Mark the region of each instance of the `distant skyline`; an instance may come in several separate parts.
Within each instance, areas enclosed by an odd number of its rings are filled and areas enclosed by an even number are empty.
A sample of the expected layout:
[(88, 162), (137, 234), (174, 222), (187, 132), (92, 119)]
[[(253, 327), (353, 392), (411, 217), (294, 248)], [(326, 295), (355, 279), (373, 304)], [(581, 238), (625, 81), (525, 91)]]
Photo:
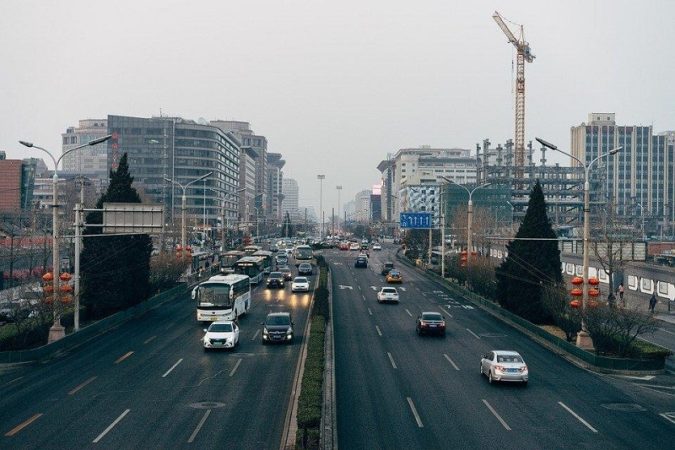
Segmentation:
[[(196, 120), (200, 118), (249, 121), (254, 132), (267, 136), (270, 152), (281, 153), (286, 161), (284, 174), (299, 181), (300, 205), (311, 205), (319, 212), (319, 183), (315, 175), (325, 173), (323, 205), (327, 216), (337, 204), (336, 184), (342, 186), (342, 204), (379, 181), (378, 162), (401, 148), (424, 146), (471, 148), (488, 137), (495, 146), (514, 136), (512, 70), (516, 54), (491, 16), (496, 8), (507, 19), (522, 24), (536, 60), (526, 66), (526, 142), (540, 136), (566, 150), (570, 145), (570, 128), (585, 121), (590, 112), (615, 112), (618, 124), (653, 125), (655, 133), (675, 129), (675, 60), (673, 56), (675, 1), (476, 1), (472, 2), (375, 0), (361, 1), (250, 0), (245, 2), (121, 1), (116, 2), (4, 0), (0, 4), (0, 56), (4, 66), (0, 74), (0, 147), (9, 158), (44, 157), (41, 153), (22, 147), (17, 140), (29, 140), (60, 155), (62, 133), (80, 120), (116, 114), (145, 117), (162, 114)], [(570, 164), (563, 156), (546, 152), (551, 163)]]

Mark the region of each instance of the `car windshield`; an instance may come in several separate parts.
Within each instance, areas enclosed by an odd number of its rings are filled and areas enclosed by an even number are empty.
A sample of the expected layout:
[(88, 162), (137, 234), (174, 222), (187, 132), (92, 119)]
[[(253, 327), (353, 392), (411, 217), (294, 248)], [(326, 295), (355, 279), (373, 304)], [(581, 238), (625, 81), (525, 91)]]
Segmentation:
[(502, 363), (522, 363), (523, 361), (521, 357), (517, 355), (498, 355), (497, 358), (497, 362)]
[(384, 288), (383, 287), (382, 292), (387, 293), (397, 293), (397, 290), (394, 288)]
[(228, 323), (222, 324), (214, 323), (209, 326), (208, 331), (211, 332), (232, 332), (232, 324)]
[(393, 270), (388, 273), (392, 276), (400, 276), (400, 273), (396, 271), (393, 271)]
[(308, 282), (307, 278), (303, 277), (296, 277), (294, 280), (295, 283), (306, 283)]
[(279, 316), (269, 316), (266, 321), (266, 324), (274, 326), (279, 325), (289, 325), (290, 323), (290, 316), (281, 315)]
[(311, 268), (311, 265), (307, 263), (301, 263), (299, 267), (304, 269)]
[(392, 263), (385, 263), (384, 267), (387, 268), (393, 268), (394, 266), (394, 264)]
[(425, 320), (433, 320), (440, 321), (442, 320), (442, 316), (440, 314), (434, 313), (426, 313), (422, 315), (422, 319)]
[(271, 274), (270, 272), (269, 278), (282, 278), (283, 276), (281, 272), (272, 272)]
[(282, 266), (277, 269), (281, 272), (287, 272), (291, 270), (290, 267), (286, 266)]

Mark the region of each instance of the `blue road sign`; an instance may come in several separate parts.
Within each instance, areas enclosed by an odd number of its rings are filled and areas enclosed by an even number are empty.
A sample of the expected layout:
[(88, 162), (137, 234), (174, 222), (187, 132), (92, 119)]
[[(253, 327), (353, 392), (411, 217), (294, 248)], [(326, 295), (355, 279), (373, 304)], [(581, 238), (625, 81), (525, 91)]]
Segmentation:
[(427, 212), (410, 212), (406, 213), (400, 213), (400, 228), (419, 229), (427, 229), (432, 227), (432, 222), (431, 213)]

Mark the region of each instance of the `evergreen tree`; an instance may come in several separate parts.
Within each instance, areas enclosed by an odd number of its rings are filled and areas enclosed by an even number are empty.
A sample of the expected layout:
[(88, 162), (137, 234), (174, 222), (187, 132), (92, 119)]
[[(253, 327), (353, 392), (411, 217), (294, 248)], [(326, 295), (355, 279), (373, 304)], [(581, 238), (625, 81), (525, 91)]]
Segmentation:
[[(150, 288), (149, 280), (152, 245), (151, 238), (146, 234), (138, 234), (123, 236), (103, 236), (101, 227), (91, 227), (86, 229), (85, 234), (92, 235), (101, 235), (84, 239), (84, 245), (81, 257), (82, 295), (82, 304), (86, 306), (90, 317), (95, 318), (103, 317), (141, 302), (148, 297)], [(126, 152), (120, 160), (117, 170), (110, 170), (110, 184), (105, 194), (100, 197), (96, 205), (96, 209), (102, 209), (104, 203), (142, 203), (139, 194), (132, 186), (133, 178), (129, 173)], [(87, 215), (87, 224), (102, 224), (102, 212), (95, 211)]]
[[(552, 318), (545, 308), (542, 297), (546, 285), (562, 282), (560, 254), (556, 235), (547, 216), (544, 195), (538, 180), (531, 191), (527, 212), (514, 240), (507, 245), (508, 256), (497, 270), (497, 301), (506, 309), (534, 323), (550, 323)], [(528, 240), (535, 238), (551, 240)]]

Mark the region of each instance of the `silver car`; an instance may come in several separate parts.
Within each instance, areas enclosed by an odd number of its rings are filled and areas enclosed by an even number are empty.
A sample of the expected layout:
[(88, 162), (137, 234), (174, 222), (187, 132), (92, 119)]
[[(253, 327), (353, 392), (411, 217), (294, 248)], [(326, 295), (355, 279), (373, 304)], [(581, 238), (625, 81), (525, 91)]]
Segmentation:
[(527, 386), (529, 375), (528, 368), (520, 354), (514, 351), (494, 350), (482, 355), (480, 367), (481, 375), (486, 375), (489, 382), (498, 381), (521, 382)]

